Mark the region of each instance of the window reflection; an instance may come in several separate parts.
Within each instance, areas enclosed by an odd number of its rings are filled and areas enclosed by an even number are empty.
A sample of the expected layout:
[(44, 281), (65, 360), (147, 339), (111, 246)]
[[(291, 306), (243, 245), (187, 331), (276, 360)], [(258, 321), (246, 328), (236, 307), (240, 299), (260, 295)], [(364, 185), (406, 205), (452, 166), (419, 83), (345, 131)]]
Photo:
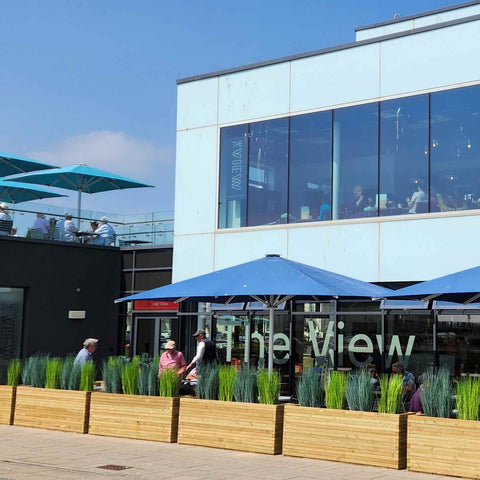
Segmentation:
[(376, 201), (377, 197), (378, 169), (378, 103), (340, 109), (334, 111), (333, 135), (334, 139), (333, 150), (333, 219), (365, 217), (377, 215)]
[[(412, 97), (381, 102), (380, 107), (380, 178), (379, 211), (380, 215), (394, 215), (410, 213), (424, 213), (428, 211), (428, 95), (421, 95)], [(437, 204), (433, 200), (432, 208)]]
[(291, 221), (301, 222), (331, 219), (331, 111), (291, 117), (290, 130), (289, 212)]
[(249, 151), (248, 188), (248, 226), (283, 223), (287, 223), (287, 183), (288, 119), (273, 120), (255, 123), (251, 125)]
[(437, 200), (439, 211), (447, 211), (479, 208), (480, 190), (480, 154), (476, 143), (480, 129), (480, 86), (475, 86), (430, 94), (431, 96), (431, 189)]

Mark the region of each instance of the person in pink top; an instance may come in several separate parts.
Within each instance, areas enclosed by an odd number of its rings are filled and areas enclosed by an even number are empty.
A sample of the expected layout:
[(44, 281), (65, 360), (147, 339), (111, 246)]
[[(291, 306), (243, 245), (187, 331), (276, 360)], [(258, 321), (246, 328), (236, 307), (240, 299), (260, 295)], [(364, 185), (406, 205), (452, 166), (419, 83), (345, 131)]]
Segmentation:
[(183, 354), (176, 350), (176, 345), (173, 340), (169, 340), (165, 347), (166, 351), (162, 354), (159, 363), (159, 374), (163, 373), (166, 369), (176, 369), (179, 375), (183, 374), (185, 370), (186, 366), (185, 360)]

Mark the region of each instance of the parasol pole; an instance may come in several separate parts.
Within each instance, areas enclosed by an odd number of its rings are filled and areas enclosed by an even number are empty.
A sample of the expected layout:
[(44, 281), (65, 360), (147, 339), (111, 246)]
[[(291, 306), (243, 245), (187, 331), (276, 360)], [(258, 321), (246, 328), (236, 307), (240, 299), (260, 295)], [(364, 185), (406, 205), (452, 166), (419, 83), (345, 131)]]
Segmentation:
[(268, 360), (268, 371), (271, 375), (273, 371), (273, 355), (274, 333), (274, 307), (271, 301), (269, 304), (269, 337)]
[(82, 192), (81, 188), (78, 188), (77, 209), (77, 225), (80, 230), (80, 224), (81, 202), (81, 192)]

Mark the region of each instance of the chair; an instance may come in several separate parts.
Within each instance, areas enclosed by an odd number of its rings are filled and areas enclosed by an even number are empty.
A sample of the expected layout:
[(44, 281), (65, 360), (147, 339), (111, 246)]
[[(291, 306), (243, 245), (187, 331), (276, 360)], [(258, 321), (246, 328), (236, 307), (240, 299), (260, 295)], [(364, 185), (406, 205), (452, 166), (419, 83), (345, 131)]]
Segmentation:
[(0, 220), (0, 235), (5, 236), (11, 235), (10, 234), (13, 223), (13, 221), (11, 220)]
[(30, 231), (30, 238), (36, 239), (40, 239), (45, 240), (46, 238), (46, 236), (42, 230), (38, 228), (31, 228)]
[(60, 228), (55, 226), (54, 228), (49, 230), (49, 239), (52, 240), (57, 241), (61, 241), (62, 239), (62, 234)]

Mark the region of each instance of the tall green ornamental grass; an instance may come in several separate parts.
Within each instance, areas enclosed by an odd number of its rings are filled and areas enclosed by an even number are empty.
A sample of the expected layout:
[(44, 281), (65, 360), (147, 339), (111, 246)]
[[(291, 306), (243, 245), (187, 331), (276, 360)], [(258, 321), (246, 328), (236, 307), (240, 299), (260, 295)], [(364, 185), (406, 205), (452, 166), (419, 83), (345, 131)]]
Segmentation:
[(346, 405), (346, 393), (348, 378), (344, 373), (336, 371), (332, 371), (327, 378), (325, 384), (325, 403), (327, 408), (332, 409), (344, 409)]
[(7, 377), (7, 384), (10, 386), (18, 386), (20, 381), (22, 369), (21, 360), (19, 359), (11, 359), (8, 366)]
[(70, 356), (68, 356), (64, 359), (63, 366), (60, 377), (60, 388), (64, 390), (68, 390), (69, 388), (69, 384), (71, 372), (73, 368), (74, 362), (74, 357)]
[(395, 374), (389, 377), (386, 375), (381, 375), (380, 380), (381, 396), (379, 400), (378, 407), (379, 413), (387, 413), (396, 414), (400, 413), (402, 409), (403, 387), (403, 375)]
[(234, 387), (236, 379), (238, 372), (234, 366), (224, 365), (219, 368), (219, 400), (226, 401), (233, 401), (234, 397)]
[(234, 398), (236, 402), (253, 403), (258, 403), (258, 397), (257, 376), (256, 369), (245, 364), (241, 364), (237, 375), (235, 381), (233, 392)]
[(447, 368), (443, 367), (434, 375), (431, 371), (423, 375), (423, 382), (421, 386), (420, 399), (422, 404), (422, 408), (425, 415), (435, 417), (450, 418), (452, 413), (454, 389), (451, 381), (449, 372)]
[(145, 360), (147, 359), (143, 359), (140, 363), (140, 369), (138, 379), (138, 387), (140, 395), (147, 395), (154, 396), (159, 394), (159, 381), (158, 376), (159, 360), (159, 356), (154, 357), (156, 358)]
[(82, 391), (93, 391), (93, 385), (95, 377), (95, 364), (91, 361), (86, 361), (83, 366), (81, 370), (81, 376), (79, 390)]
[(159, 367), (160, 355), (156, 355), (151, 362), (150, 367), (148, 373), (148, 385), (147, 394), (150, 396), (155, 396), (159, 395)]
[(267, 404), (274, 405), (278, 404), (280, 391), (280, 374), (276, 372), (269, 373), (267, 369), (261, 369), (258, 374), (257, 381), (259, 396), (259, 403), (263, 404)]
[(373, 409), (375, 401), (375, 393), (374, 386), (371, 381), (371, 376), (364, 370), (360, 370), (352, 373), (349, 378), (346, 393), (347, 402), (350, 410), (363, 411), (371, 412)]
[(201, 367), (198, 371), (198, 380), (196, 392), (198, 398), (203, 399), (217, 400), (219, 392), (219, 374), (218, 376), (219, 368), (215, 361), (214, 363), (209, 363)]
[(459, 419), (468, 420), (479, 420), (480, 400), (480, 378), (466, 377), (468, 378), (463, 378), (458, 381), (456, 393), (456, 397), (458, 416)]
[(139, 367), (140, 361), (140, 357), (136, 356), (132, 358), (131, 362), (125, 364), (123, 368), (122, 375), (122, 387), (125, 394), (135, 395), (139, 395), (138, 386)]
[(63, 367), (63, 359), (56, 357), (52, 358), (49, 358), (46, 363), (46, 373), (45, 388), (54, 389), (59, 389), (61, 385), (61, 375)]
[(178, 371), (175, 369), (165, 369), (159, 376), (159, 393), (161, 397), (174, 397), (178, 395), (179, 387), (179, 382)]
[(312, 368), (307, 370), (303, 373), (302, 377), (298, 379), (297, 386), (297, 394), (299, 405), (310, 407), (320, 407), (323, 403), (325, 394), (322, 383), (321, 384), (320, 374), (315, 371), (316, 370)]
[(49, 357), (48, 355), (34, 355), (36, 356), (29, 357), (26, 362), (22, 371), (22, 381), (24, 385), (28, 385), (39, 388), (45, 388), (46, 370), (46, 364)]
[(122, 393), (122, 372), (123, 366), (126, 360), (122, 357), (109, 357), (108, 359), (103, 361), (101, 369), (102, 371), (102, 376), (104, 383), (106, 393)]
[[(68, 386), (68, 390), (78, 390), (80, 389), (82, 369), (82, 364), (73, 362), (69, 373)], [(88, 362), (86, 363), (90, 363), (92, 362)]]

